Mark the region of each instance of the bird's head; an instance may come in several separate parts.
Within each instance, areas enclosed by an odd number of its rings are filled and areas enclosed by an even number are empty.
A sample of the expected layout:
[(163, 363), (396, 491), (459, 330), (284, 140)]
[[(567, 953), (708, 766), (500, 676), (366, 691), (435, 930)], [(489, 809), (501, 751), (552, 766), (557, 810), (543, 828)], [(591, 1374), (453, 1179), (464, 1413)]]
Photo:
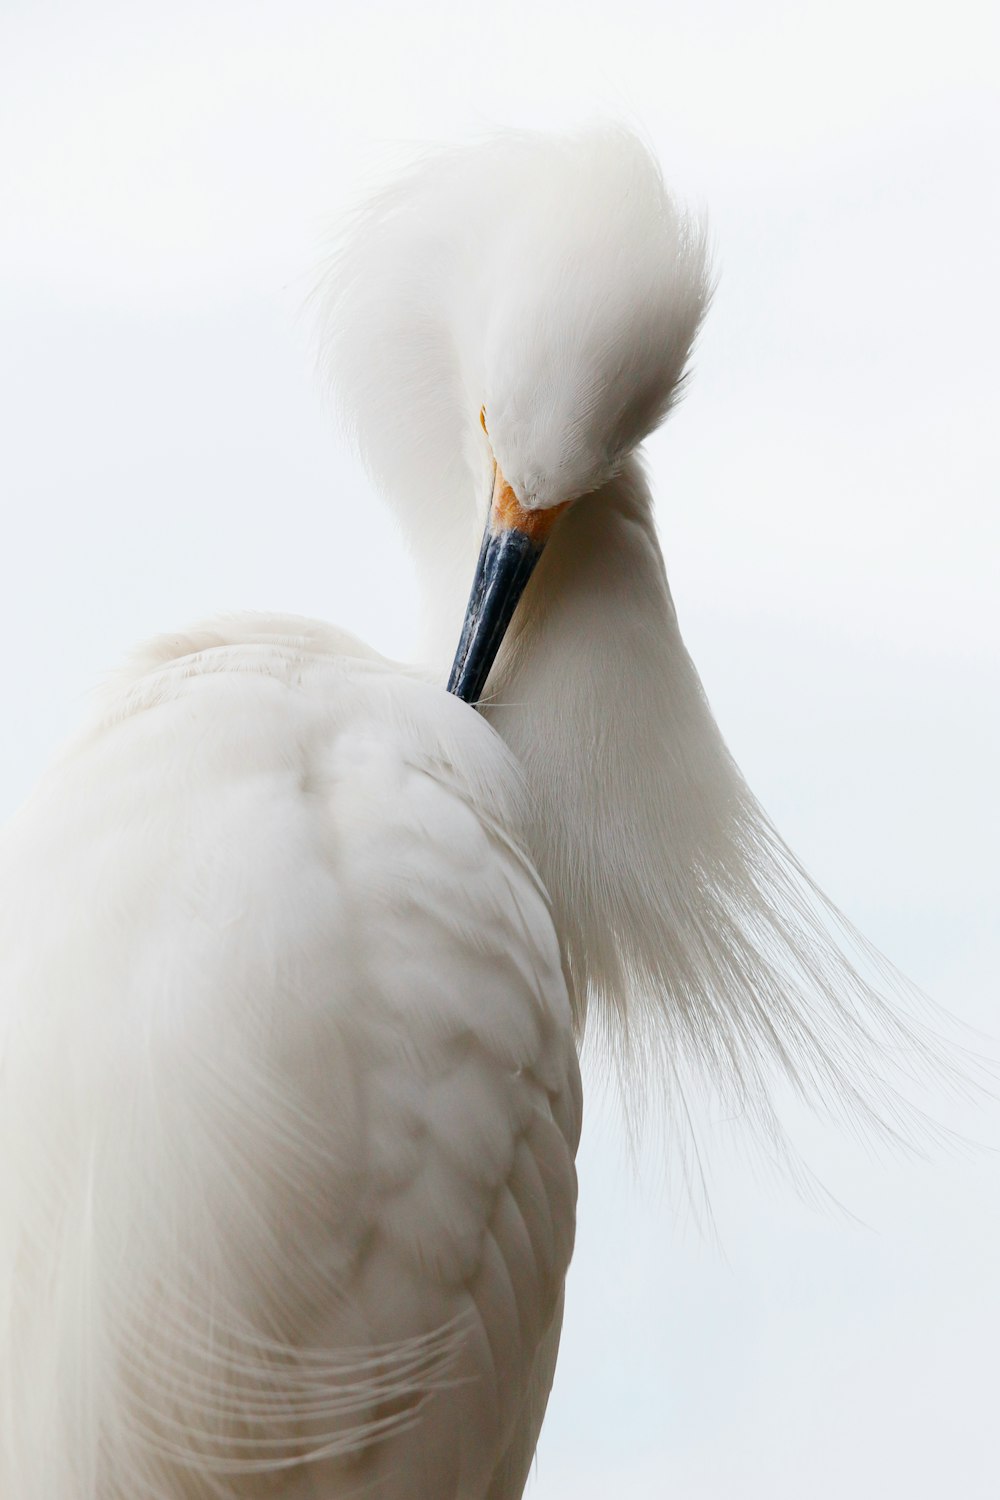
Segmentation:
[(453, 562), (461, 553), (468, 579), (469, 537), (486, 530), (450, 687), (475, 702), (534, 561), (568, 505), (607, 483), (669, 410), (682, 385), (686, 362), (710, 293), (704, 232), (675, 205), (648, 150), (632, 133), (603, 126), (567, 138), (517, 133), (425, 159), (369, 205), (346, 236), (335, 270), (327, 349), (340, 402), (374, 473), (394, 503), (421, 560)]

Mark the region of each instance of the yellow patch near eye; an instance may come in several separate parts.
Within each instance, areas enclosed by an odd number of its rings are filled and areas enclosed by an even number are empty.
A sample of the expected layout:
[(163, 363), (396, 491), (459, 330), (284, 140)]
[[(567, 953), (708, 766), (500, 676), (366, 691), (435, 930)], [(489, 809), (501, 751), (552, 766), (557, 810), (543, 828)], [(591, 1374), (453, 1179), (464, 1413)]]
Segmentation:
[(482, 406), (480, 411), (479, 418), (480, 424), (485, 434), (488, 436), (488, 430), (485, 417), (485, 406)]
[(567, 501), (548, 508), (529, 510), (521, 506), (514, 491), (497, 468), (492, 505), (492, 523), (494, 531), (515, 530), (529, 537), (539, 546), (544, 545), (557, 519), (569, 507)]

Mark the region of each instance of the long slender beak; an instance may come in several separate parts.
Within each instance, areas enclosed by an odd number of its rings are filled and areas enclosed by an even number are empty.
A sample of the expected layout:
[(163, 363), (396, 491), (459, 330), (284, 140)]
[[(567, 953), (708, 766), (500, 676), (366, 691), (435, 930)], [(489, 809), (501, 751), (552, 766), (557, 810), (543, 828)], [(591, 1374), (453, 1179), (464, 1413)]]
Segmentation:
[(534, 511), (523, 509), (496, 465), (493, 495), (458, 648), (448, 683), (448, 691), (473, 705), (479, 701), (502, 641), (521, 596), (559, 514), (565, 509), (565, 504)]

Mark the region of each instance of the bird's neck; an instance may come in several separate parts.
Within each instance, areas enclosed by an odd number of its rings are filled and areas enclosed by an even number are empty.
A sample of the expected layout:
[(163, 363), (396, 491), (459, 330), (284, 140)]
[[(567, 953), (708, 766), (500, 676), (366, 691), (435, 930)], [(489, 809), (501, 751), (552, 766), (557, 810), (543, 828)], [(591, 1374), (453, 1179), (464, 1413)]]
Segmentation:
[(597, 991), (619, 1006), (625, 1003), (637, 945), (661, 940), (665, 902), (684, 907), (692, 878), (690, 857), (731, 797), (734, 771), (680, 637), (653, 522), (649, 490), (639, 463), (630, 463), (614, 481), (581, 501), (561, 520), (526, 592), (490, 682), (489, 703), (482, 710), (519, 760), (533, 798), (532, 851), (548, 887), (581, 995)]
[(489, 683), (485, 714), (519, 760), (532, 802), (527, 843), (548, 889), (573, 980), (581, 1027), (588, 1002), (617, 1067), (654, 1067), (680, 1140), (690, 1127), (691, 1081), (700, 1077), (723, 1108), (712, 1117), (757, 1121), (770, 1153), (785, 1154), (784, 1138), (774, 1099), (775, 1072), (808, 1097), (888, 1139), (921, 1138), (921, 1118), (899, 1086), (914, 1065), (962, 1075), (934, 1038), (911, 1026), (895, 1002), (906, 990), (807, 876), (759, 806), (726, 749), (678, 630), (641, 467), (631, 463), (612, 484), (578, 502), (560, 521), (527, 588)]

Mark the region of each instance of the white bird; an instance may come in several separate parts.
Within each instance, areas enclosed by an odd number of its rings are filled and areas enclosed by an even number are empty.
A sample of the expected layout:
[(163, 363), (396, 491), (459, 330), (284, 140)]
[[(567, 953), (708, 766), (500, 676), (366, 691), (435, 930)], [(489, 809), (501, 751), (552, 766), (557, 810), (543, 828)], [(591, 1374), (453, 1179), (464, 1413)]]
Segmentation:
[[(772, 1096), (776, 1074), (831, 1109), (895, 1132), (907, 1116), (892, 1070), (911, 1071), (933, 1048), (862, 975), (827, 923), (830, 909), (761, 812), (724, 747), (677, 629), (638, 448), (675, 403), (711, 286), (703, 231), (674, 204), (644, 146), (610, 127), (562, 140), (521, 134), (426, 159), (368, 205), (347, 232), (333, 268), (325, 349), (340, 403), (374, 477), (393, 503), (423, 574), (432, 672), (400, 668), (325, 624), (253, 615), (157, 639), (104, 691), (95, 719), (54, 765), (0, 844), (0, 1500), (514, 1500), (522, 1494), (553, 1376), (573, 1233), (581, 1101), (577, 1049), (588, 1007), (632, 1090), (635, 1060), (681, 1122), (696, 1063), (731, 1110), (781, 1142)], [(443, 671), (458, 644), (448, 695)]]

